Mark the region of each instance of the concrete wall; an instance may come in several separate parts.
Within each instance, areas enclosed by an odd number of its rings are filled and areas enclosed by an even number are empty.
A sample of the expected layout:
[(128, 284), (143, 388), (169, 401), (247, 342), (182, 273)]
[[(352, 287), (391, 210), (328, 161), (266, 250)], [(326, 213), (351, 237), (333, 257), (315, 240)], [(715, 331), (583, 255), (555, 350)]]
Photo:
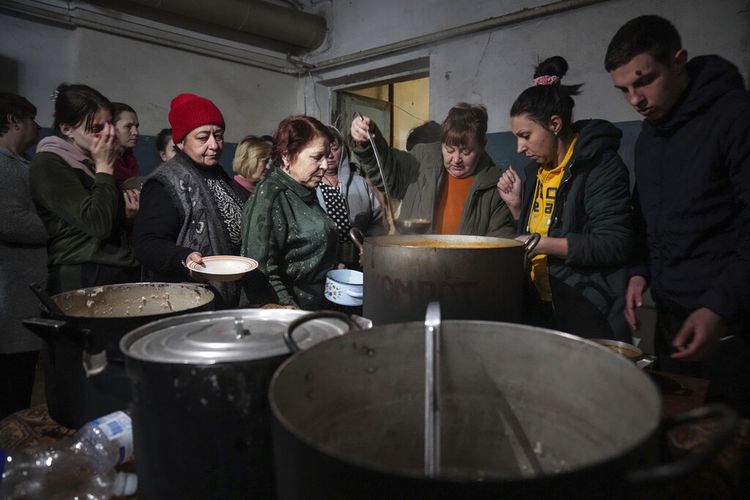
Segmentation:
[[(576, 116), (580, 118), (596, 116), (618, 122), (640, 119), (614, 89), (603, 67), (603, 57), (610, 38), (625, 21), (640, 14), (654, 13), (671, 19), (683, 35), (684, 43), (690, 54), (719, 53), (739, 66), (747, 79), (750, 72), (750, 3), (746, 0), (721, 0), (713, 2), (694, 0), (611, 0), (556, 15), (432, 44), (317, 73), (308, 83), (319, 82), (316, 89), (322, 114), (326, 114), (329, 95), (341, 79), (355, 80), (359, 73), (365, 78), (376, 69), (391, 65), (400, 68), (407, 62), (429, 57), (430, 93), (430, 118), (441, 121), (455, 101), (482, 102), (490, 111), (489, 132), (500, 132), (509, 130), (508, 111), (515, 97), (529, 84), (534, 66), (538, 59), (558, 54), (564, 56), (571, 65), (566, 81), (585, 84), (582, 95), (577, 99)], [(378, 3), (334, 1), (331, 23), (330, 48), (310, 58), (310, 62), (325, 63), (331, 59), (436, 31), (547, 3), (539, 1), (459, 1), (437, 0), (409, 3), (402, 0), (382, 0)]]
[[(508, 109), (519, 92), (528, 85), (536, 59), (556, 54), (565, 55), (571, 66), (567, 81), (584, 83), (583, 95), (577, 99), (576, 117), (582, 118), (594, 116), (625, 123), (639, 118), (615, 91), (601, 64), (609, 38), (624, 21), (642, 13), (657, 13), (672, 19), (685, 38), (685, 45), (691, 54), (719, 53), (739, 65), (746, 77), (750, 74), (750, 2), (746, 0), (719, 0), (712, 2), (693, 0), (610, 0), (568, 12), (388, 54), (352, 64), (309, 73), (299, 78), (84, 28), (70, 29), (0, 13), (0, 85), (25, 95), (39, 107), (39, 121), (44, 127), (52, 124), (52, 107), (48, 97), (60, 81), (79, 81), (91, 84), (113, 100), (127, 101), (137, 109), (144, 134), (153, 135), (165, 125), (170, 98), (180, 92), (191, 91), (214, 99), (226, 116), (229, 141), (237, 141), (247, 133), (270, 133), (285, 115), (302, 112), (329, 120), (332, 92), (353, 82), (374, 83), (395, 76), (430, 74), (429, 118), (442, 121), (450, 106), (459, 101), (482, 102), (490, 111), (489, 133), (501, 133), (509, 130)], [(328, 15), (330, 32), (324, 48), (304, 59), (314, 64), (442, 30), (544, 4), (551, 0), (426, 0), (419, 2), (384, 0), (377, 2), (307, 0), (308, 10)]]
[(4, 60), (13, 61), (7, 68), (17, 71), (17, 87), (13, 89), (29, 98), (39, 108), (38, 121), (43, 126), (51, 126), (53, 109), (48, 97), (57, 85), (63, 81), (87, 83), (114, 101), (123, 101), (132, 105), (138, 113), (144, 135), (155, 135), (162, 128), (168, 126), (167, 115), (171, 99), (180, 92), (192, 92), (212, 99), (223, 112), (227, 125), (227, 138), (234, 143), (248, 133), (265, 134), (273, 131), (281, 119), (300, 110), (298, 102), (299, 78), (222, 60), (83, 28), (70, 29), (0, 14), (0, 55)]

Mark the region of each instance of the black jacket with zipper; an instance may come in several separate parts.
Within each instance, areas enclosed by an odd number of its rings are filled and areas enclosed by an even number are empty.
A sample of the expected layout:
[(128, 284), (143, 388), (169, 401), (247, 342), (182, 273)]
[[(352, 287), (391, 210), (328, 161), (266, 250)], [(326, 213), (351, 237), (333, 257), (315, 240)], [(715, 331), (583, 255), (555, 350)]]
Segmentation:
[(638, 216), (636, 220), (642, 242), (636, 263), (630, 270), (630, 275), (643, 275), (650, 284), (654, 301), (663, 306), (691, 311), (701, 307), (707, 307), (727, 320), (740, 331), (746, 325), (750, 301), (750, 96), (737, 67), (717, 56), (700, 56), (690, 60), (687, 65), (690, 84), (670, 114), (658, 123), (644, 121), (635, 149), (636, 188), (634, 198)]
[[(564, 310), (570, 317), (581, 305), (579, 300), (585, 300), (594, 305), (606, 319), (616, 339), (630, 341), (630, 333), (623, 316), (624, 296), (627, 284), (627, 265), (633, 250), (633, 227), (628, 170), (617, 152), (622, 134), (617, 127), (604, 120), (582, 120), (573, 124), (573, 130), (579, 137), (558, 190), (548, 232), (549, 237), (566, 238), (568, 242), (568, 255), (565, 259), (549, 256), (548, 260), (553, 306), (556, 310)], [(522, 191), (522, 210), (518, 223), (519, 232), (528, 233), (528, 221), (537, 179), (538, 163), (532, 163), (525, 168), (526, 178)]]

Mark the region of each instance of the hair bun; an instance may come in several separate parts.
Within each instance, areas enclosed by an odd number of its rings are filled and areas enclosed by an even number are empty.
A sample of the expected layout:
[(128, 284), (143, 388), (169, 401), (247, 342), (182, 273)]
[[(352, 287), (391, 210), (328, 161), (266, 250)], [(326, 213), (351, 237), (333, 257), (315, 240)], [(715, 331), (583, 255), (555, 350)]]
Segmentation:
[(544, 60), (537, 65), (533, 77), (537, 78), (541, 76), (556, 76), (562, 79), (565, 75), (569, 67), (567, 62), (562, 56), (554, 56)]

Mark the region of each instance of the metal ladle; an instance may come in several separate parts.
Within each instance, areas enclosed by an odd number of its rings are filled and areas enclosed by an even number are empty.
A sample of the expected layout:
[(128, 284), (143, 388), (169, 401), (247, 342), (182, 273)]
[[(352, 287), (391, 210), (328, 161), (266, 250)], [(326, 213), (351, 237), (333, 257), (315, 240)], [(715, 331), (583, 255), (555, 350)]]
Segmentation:
[(425, 319), (425, 407), (424, 444), (424, 461), (425, 475), (429, 477), (436, 477), (440, 472), (440, 457), (441, 447), (440, 424), (440, 403), (439, 399), (440, 385), (440, 329), (441, 319), (440, 306), (438, 302), (432, 302), (428, 304)]
[[(378, 151), (374, 139), (374, 134), (368, 131), (368, 137), (375, 159), (383, 184), (386, 216), (388, 224), (391, 228), (395, 228), (394, 217), (391, 208), (391, 198), (389, 192), (388, 184), (386, 179)], [(355, 111), (354, 116), (364, 120), (364, 116), (360, 113)]]

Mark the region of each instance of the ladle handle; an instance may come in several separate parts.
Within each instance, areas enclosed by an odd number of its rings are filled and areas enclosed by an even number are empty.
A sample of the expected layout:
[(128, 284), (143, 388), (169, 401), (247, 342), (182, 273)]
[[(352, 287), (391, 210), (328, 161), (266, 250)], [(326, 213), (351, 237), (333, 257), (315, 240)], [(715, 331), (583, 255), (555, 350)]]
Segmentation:
[[(389, 232), (395, 230), (395, 218), (392, 209), (392, 205), (387, 180), (385, 176), (378, 150), (374, 138), (373, 134), (368, 132), (368, 137), (383, 185), (383, 190), (385, 206), (384, 209), (389, 228)], [(354, 116), (364, 120), (364, 116), (355, 111)]]
[(341, 312), (328, 310), (321, 310), (300, 317), (290, 323), (283, 335), (284, 342), (286, 343), (292, 353), (296, 353), (302, 350), (293, 338), (293, 331), (303, 324), (314, 319), (329, 318), (338, 319), (345, 322), (349, 327), (349, 331), (362, 329), (360, 325), (351, 317)]
[(673, 427), (701, 420), (718, 419), (719, 423), (712, 440), (704, 447), (687, 454), (678, 460), (650, 467), (645, 467), (630, 471), (626, 476), (626, 481), (630, 487), (640, 487), (652, 484), (678, 480), (685, 477), (716, 456), (730, 441), (732, 437), (736, 435), (739, 422), (737, 414), (730, 407), (720, 404), (711, 404), (669, 417), (662, 422), (664, 433)]
[(363, 243), (364, 245), (365, 236), (363, 232), (357, 227), (352, 227), (349, 232), (349, 235), (353, 243), (357, 248), (361, 257), (364, 251)]
[(60, 316), (65, 316), (65, 314), (57, 304), (46, 292), (39, 283), (32, 283), (28, 286), (48, 311), (53, 314)]
[(425, 318), (425, 413), (424, 440), (424, 462), (425, 476), (434, 477), (438, 475), (440, 470), (441, 441), (440, 430), (440, 403), (439, 399), (440, 387), (440, 333), (441, 317), (440, 306), (438, 302), (430, 302), (427, 308)]

